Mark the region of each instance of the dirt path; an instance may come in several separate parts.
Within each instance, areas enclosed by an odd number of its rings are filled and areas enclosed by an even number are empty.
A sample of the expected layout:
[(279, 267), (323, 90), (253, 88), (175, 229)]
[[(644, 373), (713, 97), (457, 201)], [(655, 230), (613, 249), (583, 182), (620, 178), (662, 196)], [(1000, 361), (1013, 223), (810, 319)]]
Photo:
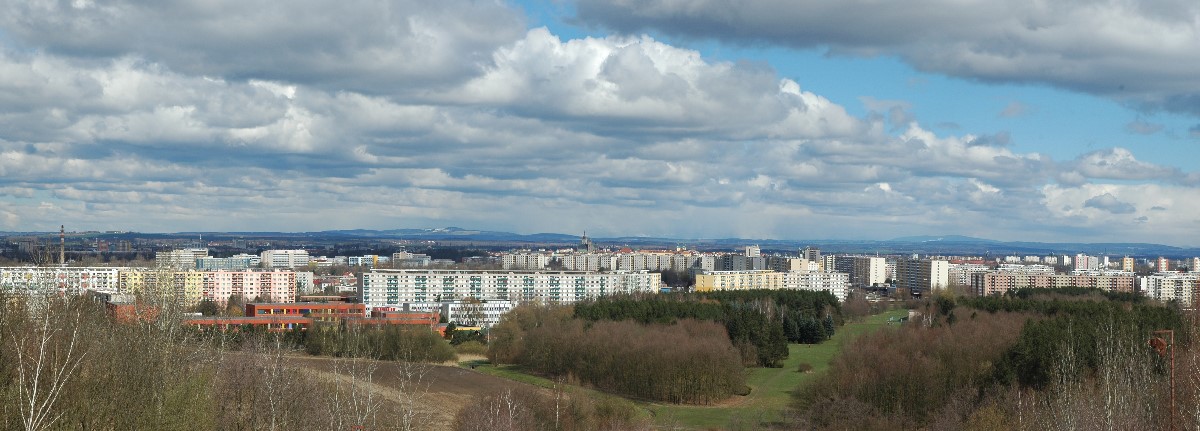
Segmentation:
[[(534, 386), (457, 367), (431, 364), (416, 364), (421, 383), (414, 392), (419, 394), (414, 401), (417, 409), (428, 422), (430, 431), (449, 429), (458, 411), (485, 396), (506, 389), (514, 389), (522, 387), (537, 388)], [(404, 385), (405, 364), (387, 361), (369, 361), (375, 369), (370, 383), (362, 382), (365, 388), (391, 402), (399, 403), (406, 396), (399, 389), (408, 385)], [(337, 358), (303, 356), (290, 356), (288, 360), (295, 365), (307, 369), (319, 378), (330, 381), (348, 378), (347, 374), (335, 372)]]

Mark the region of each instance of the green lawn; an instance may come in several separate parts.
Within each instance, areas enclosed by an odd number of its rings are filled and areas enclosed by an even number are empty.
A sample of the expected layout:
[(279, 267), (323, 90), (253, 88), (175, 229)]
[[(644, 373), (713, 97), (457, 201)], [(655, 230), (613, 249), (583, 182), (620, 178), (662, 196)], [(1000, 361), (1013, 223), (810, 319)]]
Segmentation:
[[(751, 395), (735, 400), (734, 405), (718, 407), (690, 406), (662, 404), (645, 404), (655, 417), (658, 424), (668, 428), (677, 427), (689, 429), (757, 429), (759, 423), (777, 421), (781, 419), (780, 415), (792, 399), (792, 391), (814, 380), (827, 369), (830, 363), (843, 344), (857, 336), (886, 326), (889, 318), (906, 316), (907, 310), (892, 310), (884, 313), (868, 317), (859, 322), (849, 323), (840, 328), (830, 340), (817, 345), (789, 344), (789, 355), (782, 368), (753, 368), (747, 370), (747, 383), (752, 389)], [(796, 371), (800, 363), (808, 363), (814, 367), (810, 373), (800, 373)]]
[[(906, 310), (893, 310), (868, 317), (859, 322), (849, 323), (840, 328), (830, 340), (816, 345), (789, 344), (789, 355), (782, 368), (748, 368), (746, 381), (753, 391), (747, 397), (736, 397), (726, 406), (690, 406), (640, 402), (637, 404), (654, 417), (656, 423), (666, 429), (744, 429), (749, 430), (758, 429), (758, 423), (780, 421), (781, 414), (791, 401), (794, 390), (814, 380), (827, 370), (830, 363), (843, 344), (857, 336), (886, 326), (889, 318), (906, 316)], [(548, 388), (553, 388), (553, 382), (547, 379), (523, 373), (519, 367), (507, 366), (496, 367), (484, 361), (462, 362), (466, 368), (474, 364), (474, 369), (480, 372)], [(808, 363), (814, 367), (810, 373), (801, 373), (796, 371), (800, 363)]]

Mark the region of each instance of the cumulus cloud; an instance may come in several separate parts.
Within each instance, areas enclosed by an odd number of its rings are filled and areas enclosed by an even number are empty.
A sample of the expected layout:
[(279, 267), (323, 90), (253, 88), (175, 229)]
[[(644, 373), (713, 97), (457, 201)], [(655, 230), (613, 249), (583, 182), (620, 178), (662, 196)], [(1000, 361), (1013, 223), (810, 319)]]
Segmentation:
[(1100, 209), (1115, 214), (1128, 214), (1133, 213), (1137, 210), (1133, 205), (1119, 200), (1110, 193), (1105, 194), (1093, 197), (1084, 202), (1083, 207)]
[(223, 0), (201, 3), (181, 1), (141, 2), (126, 0), (89, 3), (42, 0), (6, 0), (0, 3), (0, 29), (26, 47), (84, 60), (129, 57), (149, 59), (179, 73), (196, 76), (287, 81), (333, 90), (350, 90), (370, 94), (423, 92), (425, 87), (452, 84), (477, 74), (496, 48), (520, 38), (524, 30), (523, 18), (514, 10), (499, 3), (453, 0), (433, 2), (413, 1), (371, 1), (354, 5), (329, 0), (305, 0), (286, 2)]
[[(1119, 222), (1129, 225), (1138, 208), (1163, 207), (1145, 225), (1166, 232), (1189, 223), (1176, 213), (1191, 210), (1191, 174), (1141, 161), (1127, 150), (1114, 147), (1060, 163), (1043, 154), (1019, 151), (1009, 134), (938, 133), (913, 118), (909, 101), (862, 98), (870, 113), (860, 117), (761, 64), (713, 60), (645, 35), (564, 39), (543, 28), (524, 30), (513, 11), (497, 3), (453, 2), (312, 4), (312, 10), (288, 11), (265, 7), (302, 24), (326, 13), (345, 26), (332, 33), (310, 25), (290, 29), (240, 3), (101, 3), (77, 10), (58, 2), (10, 4), (0, 15), (7, 31), (0, 57), (0, 219), (21, 229), (48, 229), (68, 218), (82, 228), (152, 230), (288, 230), (454, 224), (520, 231), (577, 231), (706, 236), (714, 235), (888, 237), (903, 229), (977, 232), (1002, 236), (1055, 233), (1080, 221), (1114, 223), (1112, 201), (1085, 202), (1106, 195), (1135, 209)], [(196, 14), (196, 21), (173, 18), (180, 7)], [(496, 37), (483, 38), (467, 28), (478, 24)], [(729, 223), (747, 214), (757, 217), (754, 224)], [(442, 25), (423, 34), (421, 24), (435, 21)], [(260, 30), (241, 21), (266, 19)], [(441, 51), (457, 49), (463, 54), (450, 59)], [(228, 46), (237, 34), (248, 46)], [(383, 49), (378, 62), (361, 60)], [(426, 59), (423, 49), (440, 50)], [(65, 37), (64, 30), (88, 37)], [(1165, 192), (1181, 200), (1160, 199)]]
[(626, 32), (636, 32), (650, 29), (689, 37), (715, 38), (743, 43), (764, 42), (799, 48), (825, 47), (837, 55), (896, 55), (921, 70), (987, 81), (1044, 83), (1130, 102), (1200, 115), (1200, 78), (1194, 67), (1200, 60), (1200, 3), (1184, 0), (1137, 2), (1098, 0), (1075, 2), (1007, 2), (927, 0), (885, 4), (864, 0), (830, 2), (817, 0), (792, 1), (764, 0), (734, 3), (711, 1), (700, 2), (608, 0), (578, 0), (578, 16), (582, 21)]
[(1122, 148), (1112, 148), (1083, 154), (1075, 160), (1066, 164), (1066, 168), (1060, 172), (1060, 181), (1075, 183), (1082, 179), (1129, 180), (1152, 180), (1179, 181), (1183, 179), (1183, 175), (1179, 169), (1155, 164), (1138, 160), (1129, 150)]

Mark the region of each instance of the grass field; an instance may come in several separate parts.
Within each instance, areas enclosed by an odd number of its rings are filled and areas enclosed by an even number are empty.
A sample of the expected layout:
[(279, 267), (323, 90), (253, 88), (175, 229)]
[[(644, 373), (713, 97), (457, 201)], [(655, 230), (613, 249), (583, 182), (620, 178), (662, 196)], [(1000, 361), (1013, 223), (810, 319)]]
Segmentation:
[[(906, 316), (906, 310), (893, 310), (842, 326), (830, 340), (816, 345), (789, 344), (789, 355), (782, 368), (748, 368), (746, 381), (752, 390), (750, 396), (736, 397), (719, 406), (690, 406), (641, 402), (637, 404), (655, 419), (656, 424), (665, 429), (679, 429), (702, 430), (712, 429), (751, 430), (759, 428), (760, 423), (781, 421), (783, 412), (791, 400), (793, 391), (814, 380), (827, 370), (830, 363), (843, 344), (857, 336), (886, 326), (889, 318)], [(497, 367), (484, 361), (471, 361), (460, 364), (465, 367), (472, 367), (479, 372), (551, 389), (555, 383), (547, 379), (525, 373), (518, 367), (508, 366)], [(800, 363), (812, 364), (812, 371), (805, 373), (797, 372)]]
[[(814, 380), (828, 369), (830, 363), (843, 344), (857, 336), (886, 326), (889, 318), (906, 316), (907, 310), (892, 310), (881, 314), (870, 316), (858, 322), (849, 323), (840, 328), (830, 340), (816, 345), (789, 344), (789, 355), (782, 368), (755, 368), (747, 370), (747, 384), (753, 389), (749, 396), (735, 398), (731, 404), (716, 407), (657, 404), (643, 404), (651, 412), (659, 425), (668, 428), (697, 429), (758, 429), (760, 423), (780, 421), (782, 413), (792, 399), (792, 392), (803, 385)], [(813, 368), (808, 374), (796, 371), (800, 363), (809, 363)]]

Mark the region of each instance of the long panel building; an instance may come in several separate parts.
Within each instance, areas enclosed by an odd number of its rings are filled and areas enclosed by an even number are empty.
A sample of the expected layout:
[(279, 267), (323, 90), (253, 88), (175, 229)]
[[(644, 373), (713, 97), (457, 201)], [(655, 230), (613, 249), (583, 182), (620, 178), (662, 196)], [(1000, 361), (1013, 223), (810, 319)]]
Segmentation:
[(809, 271), (794, 271), (782, 272), (767, 270), (749, 270), (747, 271), (712, 271), (696, 274), (695, 291), (702, 292), (721, 290), (779, 289), (787, 289), (821, 291), (828, 291), (841, 301), (846, 301), (850, 284), (848, 274), (839, 272)]
[(1121, 271), (1092, 272), (1090, 273), (1056, 274), (1040, 272), (1023, 272), (1011, 271), (992, 271), (973, 274), (972, 287), (979, 296), (1003, 294), (1011, 289), (1022, 288), (1059, 288), (1070, 287), (1093, 288), (1111, 291), (1126, 292), (1133, 292), (1135, 284), (1135, 274)]
[(0, 267), (0, 289), (18, 293), (45, 294), (55, 292), (67, 294), (81, 294), (88, 290), (95, 290), (134, 294), (145, 294), (174, 295), (179, 304), (186, 306), (194, 305), (205, 299), (210, 299), (223, 307), (231, 296), (240, 296), (246, 300), (263, 299), (280, 302), (294, 302), (297, 291), (297, 273), (290, 270), (197, 271), (193, 270), (172, 270), (168, 268), (93, 267)]
[(571, 303), (588, 298), (617, 293), (657, 293), (661, 288), (661, 274), (648, 272), (502, 271), (448, 270), (395, 270), (377, 269), (364, 274), (361, 290), (362, 302), (369, 308), (397, 303), (451, 301), (469, 298), (523, 302)]

